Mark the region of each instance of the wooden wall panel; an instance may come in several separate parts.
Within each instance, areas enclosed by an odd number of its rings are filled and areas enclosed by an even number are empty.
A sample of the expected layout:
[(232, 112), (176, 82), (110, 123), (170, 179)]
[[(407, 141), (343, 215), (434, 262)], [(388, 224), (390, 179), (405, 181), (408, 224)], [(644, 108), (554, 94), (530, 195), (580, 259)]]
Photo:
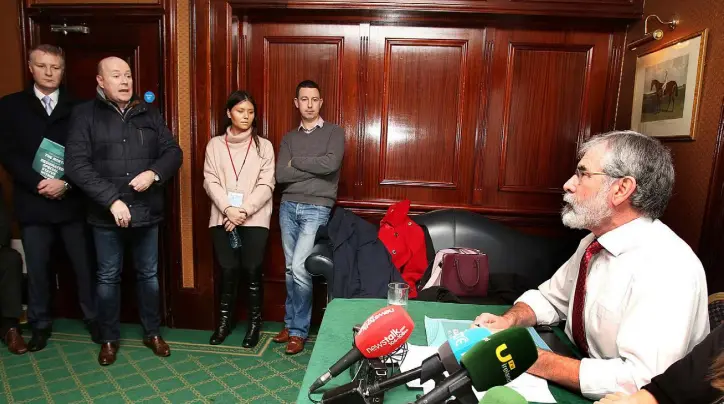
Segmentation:
[[(354, 200), (373, 200), (384, 201), (409, 199), (417, 203), (468, 203), (470, 198), (476, 129), (477, 107), (480, 97), (478, 91), (482, 70), (482, 47), (484, 30), (465, 29), (372, 26), (370, 33), (366, 75), (365, 124), (362, 147), (357, 164), (363, 167)], [(352, 195), (340, 194), (340, 200), (351, 200)]]
[(367, 13), (394, 13), (393, 20), (398, 18), (400, 14), (407, 12), (417, 13), (426, 12), (433, 12), (479, 14), (484, 13), (500, 15), (570, 16), (576, 18), (586, 17), (599, 18), (640, 18), (644, 0), (443, 0), (329, 0), (228, 0), (242, 7), (249, 9), (272, 9), (311, 10), (315, 11), (326, 10), (342, 10), (350, 12), (363, 10)]
[(130, 5), (157, 5), (161, 3), (161, 0), (25, 0), (28, 6), (62, 5), (86, 5), (90, 4), (107, 5), (129, 4)]
[[(585, 125), (586, 90), (588, 86), (589, 62), (593, 46), (573, 47), (536, 44), (510, 43), (510, 58), (507, 81), (507, 101), (505, 106), (501, 163), (498, 183), (500, 191), (519, 192), (549, 192), (560, 193), (561, 181), (571, 175), (570, 167), (576, 163), (575, 152), (577, 142)], [(546, 158), (557, 155), (556, 159)]]
[[(385, 85), (381, 134), (380, 185), (403, 185), (454, 188), (458, 185), (459, 168), (457, 163), (463, 111), (462, 105), (465, 88), (467, 53), (467, 41), (443, 40), (386, 40), (385, 58)], [(409, 169), (409, 162), (417, 162), (414, 171)]]
[(300, 123), (299, 115), (292, 103), (292, 99), (297, 96), (294, 91), (298, 83), (306, 79), (314, 80), (324, 91), (323, 99), (324, 117), (331, 122), (339, 122), (341, 118), (340, 91), (342, 52), (343, 54), (343, 37), (307, 37), (300, 36), (296, 37), (264, 37), (264, 53), (258, 61), (263, 61), (264, 67), (263, 87), (262, 91), (264, 102), (261, 112), (264, 132), (274, 140), (281, 140), (282, 136)]
[(607, 91), (614, 91), (608, 83), (610, 76), (620, 71), (608, 63), (613, 35), (601, 32), (577, 32), (565, 30), (538, 30), (497, 28), (495, 34), (491, 66), (490, 96), (486, 118), (486, 137), (482, 151), (480, 169), (476, 170), (474, 203), (482, 206), (503, 208), (512, 212), (523, 210), (554, 213), (559, 210), (563, 184), (572, 175), (577, 159), (577, 149), (580, 142), (610, 126), (604, 115)]

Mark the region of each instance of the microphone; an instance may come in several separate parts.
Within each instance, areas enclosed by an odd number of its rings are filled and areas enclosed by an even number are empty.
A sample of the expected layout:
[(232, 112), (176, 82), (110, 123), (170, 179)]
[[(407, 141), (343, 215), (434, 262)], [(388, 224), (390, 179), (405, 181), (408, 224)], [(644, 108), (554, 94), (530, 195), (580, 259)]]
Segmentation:
[(364, 357), (373, 358), (389, 355), (405, 343), (409, 338), (414, 328), (414, 324), (408, 313), (402, 307), (391, 305), (374, 312), (363, 324), (354, 339), (353, 348), (333, 365), (312, 384), (309, 391), (312, 393), (345, 370)]
[(537, 348), (531, 336), (526, 329), (517, 327), (501, 331), (486, 338), (476, 344), (462, 356), (461, 363), (462, 369), (450, 376), (428, 393), (417, 400), (414, 404), (429, 404), (442, 403), (452, 396), (471, 385), (478, 391), (486, 391), (492, 387), (504, 385), (515, 379), (527, 370), (537, 359)]
[(416, 379), (420, 379), (420, 385), (430, 380), (441, 379), (446, 370), (450, 375), (462, 369), (459, 363), (460, 358), (473, 346), (478, 342), (491, 335), (490, 331), (484, 328), (472, 328), (455, 334), (439, 347), (436, 354), (424, 360), (420, 366), (410, 370), (391, 377), (381, 382), (377, 382), (368, 388), (366, 395), (371, 396), (388, 390)]
[(478, 404), (528, 404), (528, 401), (520, 394), (514, 390), (506, 386), (497, 386), (488, 390)]
[[(463, 332), (454, 334), (453, 336), (448, 339), (451, 351), (456, 361), (455, 363), (458, 367), (452, 371), (460, 370), (458, 365), (461, 360), (462, 356), (470, 350), (475, 345), (482, 340), (492, 335), (491, 331), (485, 328), (479, 328), (474, 328), (468, 329)], [(445, 370), (452, 373), (450, 368)]]

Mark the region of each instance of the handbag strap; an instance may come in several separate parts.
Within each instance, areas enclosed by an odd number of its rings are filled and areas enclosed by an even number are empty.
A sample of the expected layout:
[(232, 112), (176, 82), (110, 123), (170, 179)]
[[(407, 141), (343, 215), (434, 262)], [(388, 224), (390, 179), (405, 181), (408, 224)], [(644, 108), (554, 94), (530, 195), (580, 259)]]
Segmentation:
[(474, 289), (478, 284), (480, 280), (480, 274), (479, 259), (475, 259), (474, 261), (476, 272), (476, 280), (472, 285), (468, 285), (462, 278), (460, 271), (459, 261), (457, 257), (455, 257), (454, 262), (457, 277), (461, 285), (462, 285), (470, 289)]

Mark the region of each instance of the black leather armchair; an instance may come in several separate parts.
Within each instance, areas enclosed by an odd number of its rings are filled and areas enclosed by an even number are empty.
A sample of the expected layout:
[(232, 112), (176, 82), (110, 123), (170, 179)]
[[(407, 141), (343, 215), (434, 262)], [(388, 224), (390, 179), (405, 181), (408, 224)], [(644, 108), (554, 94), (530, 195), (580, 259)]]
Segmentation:
[[(567, 237), (553, 238), (526, 234), (473, 212), (455, 209), (443, 209), (411, 217), (415, 222), (427, 228), (435, 251), (446, 248), (463, 247), (479, 249), (488, 255), (490, 275), (504, 273), (520, 275), (530, 286), (536, 286), (550, 277), (574, 252), (583, 235), (575, 234)], [(328, 284), (332, 284), (334, 275), (331, 246), (324, 244), (317, 244), (305, 262), (305, 267), (311, 274), (324, 276)], [(328, 287), (328, 301), (332, 297)]]

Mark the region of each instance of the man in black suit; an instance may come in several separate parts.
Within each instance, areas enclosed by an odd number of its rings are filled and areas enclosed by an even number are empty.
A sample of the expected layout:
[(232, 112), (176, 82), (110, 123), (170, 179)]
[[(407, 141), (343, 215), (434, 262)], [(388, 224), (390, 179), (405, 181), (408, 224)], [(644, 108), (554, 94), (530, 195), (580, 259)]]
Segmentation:
[(22, 258), (20, 254), (10, 247), (11, 237), (11, 228), (9, 214), (6, 208), (2, 189), (0, 185), (0, 338), (11, 353), (20, 355), (28, 351), (21, 334), (18, 320), (22, 311), (21, 303), (22, 287)]
[(32, 329), (32, 336), (28, 345), (29, 351), (38, 351), (45, 347), (53, 329), (50, 305), (51, 289), (49, 267), (52, 243), (59, 234), (62, 239), (76, 275), (79, 302), (93, 339), (99, 341), (90, 253), (84, 219), (82, 194), (63, 177), (56, 179), (44, 172), (44, 176), (33, 168), (33, 162), (44, 138), (65, 147), (70, 115), (74, 102), (65, 89), (61, 87), (65, 61), (62, 49), (51, 45), (40, 45), (29, 52), (29, 68), (35, 83), (25, 91), (14, 93), (0, 99), (0, 162), (13, 178), (15, 215), (20, 224), (23, 247), (25, 251), (28, 276), (28, 319)]

